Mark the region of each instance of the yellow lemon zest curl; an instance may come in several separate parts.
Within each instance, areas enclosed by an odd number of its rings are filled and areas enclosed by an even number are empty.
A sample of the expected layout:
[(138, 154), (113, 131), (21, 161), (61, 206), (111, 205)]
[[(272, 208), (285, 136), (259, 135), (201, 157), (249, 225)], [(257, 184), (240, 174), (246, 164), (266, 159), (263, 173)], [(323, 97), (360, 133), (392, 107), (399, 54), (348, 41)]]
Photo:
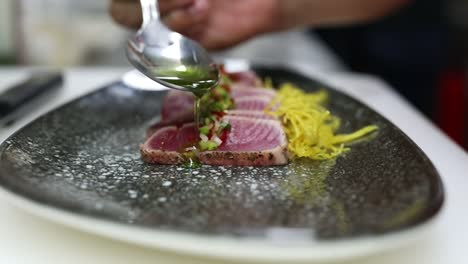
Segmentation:
[(378, 129), (376, 125), (369, 125), (349, 134), (335, 134), (339, 128), (341, 123), (340, 119), (336, 116), (332, 115), (324, 106), (328, 99), (328, 94), (324, 89), (313, 93), (306, 93), (296, 86), (290, 83), (285, 83), (280, 86), (277, 95), (265, 110), (269, 114), (278, 117), (282, 124), (288, 140), (288, 149), (294, 158), (306, 157), (315, 160), (325, 160), (334, 158), (350, 149), (345, 144), (361, 138)]

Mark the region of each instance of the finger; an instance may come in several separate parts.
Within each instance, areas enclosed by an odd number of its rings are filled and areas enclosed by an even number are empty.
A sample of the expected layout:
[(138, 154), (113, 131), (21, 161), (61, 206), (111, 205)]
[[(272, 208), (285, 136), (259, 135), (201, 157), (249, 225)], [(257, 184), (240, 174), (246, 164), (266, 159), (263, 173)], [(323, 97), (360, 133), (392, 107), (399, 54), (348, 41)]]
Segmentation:
[(198, 42), (206, 49), (210, 51), (218, 51), (223, 50), (227, 48), (230, 48), (246, 40), (247, 39), (239, 39), (235, 40), (227, 38), (226, 37), (222, 32), (209, 31), (205, 30), (198, 35), (194, 36), (194, 39)]
[[(120, 24), (129, 27), (136, 28), (140, 27), (142, 22), (141, 7), (139, 1), (129, 0), (112, 0), (109, 9), (110, 14), (115, 21)], [(194, 0), (159, 0), (158, 2), (161, 14), (163, 16), (172, 10), (190, 7)]]
[(195, 0), (191, 6), (189, 7), (188, 11), (191, 15), (196, 16), (200, 16), (202, 17), (207, 15), (208, 14), (211, 7), (209, 1), (207, 0)]
[(124, 26), (128, 27), (137, 28), (141, 26), (142, 20), (141, 11), (141, 7), (138, 1), (112, 0), (109, 8), (109, 12), (114, 20), (118, 23)]
[(190, 16), (186, 10), (177, 10), (171, 12), (163, 18), (163, 22), (170, 28), (175, 31), (182, 33), (184, 33), (188, 31), (192, 25), (196, 22), (193, 16)]
[(199, 15), (195, 16), (184, 10), (178, 10), (170, 13), (167, 16), (163, 17), (163, 22), (170, 28), (175, 31), (179, 32), (183, 34), (186, 34), (199, 24), (204, 20), (204, 17)]
[(158, 2), (159, 6), (159, 10), (162, 17), (166, 15), (172, 11), (174, 11), (178, 9), (184, 9), (188, 7), (194, 3), (194, 0), (159, 0)]
[(193, 28), (204, 21), (208, 18), (209, 6), (206, 0), (198, 0), (194, 2), (194, 5), (189, 8), (183, 9), (178, 9), (169, 13), (165, 16), (163, 18), (164, 23), (169, 26), (172, 30), (177, 31), (184, 34), (191, 32)]
[(204, 23), (200, 23), (193, 26), (184, 32), (181, 34), (183, 34), (188, 37), (195, 41), (200, 42), (202, 35), (203, 35), (206, 28), (206, 26)]

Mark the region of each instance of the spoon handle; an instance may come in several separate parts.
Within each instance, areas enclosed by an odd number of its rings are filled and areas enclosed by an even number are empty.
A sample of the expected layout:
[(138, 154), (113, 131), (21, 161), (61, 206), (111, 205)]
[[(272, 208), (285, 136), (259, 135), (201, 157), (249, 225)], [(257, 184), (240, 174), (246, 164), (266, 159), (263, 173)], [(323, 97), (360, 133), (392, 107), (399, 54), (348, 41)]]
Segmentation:
[(142, 14), (143, 20), (142, 28), (144, 28), (153, 21), (158, 20), (160, 16), (158, 6), (158, 0), (140, 0), (142, 10)]

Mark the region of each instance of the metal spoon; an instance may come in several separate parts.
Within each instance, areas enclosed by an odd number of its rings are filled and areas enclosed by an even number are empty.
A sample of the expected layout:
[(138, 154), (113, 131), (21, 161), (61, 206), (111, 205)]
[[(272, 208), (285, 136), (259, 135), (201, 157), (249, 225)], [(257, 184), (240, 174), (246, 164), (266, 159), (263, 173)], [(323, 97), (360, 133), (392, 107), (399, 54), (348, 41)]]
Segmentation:
[(188, 91), (192, 92), (199, 95), (205, 92), (214, 86), (219, 82), (219, 72), (217, 66), (211, 58), (206, 50), (194, 41), (176, 32), (172, 31), (160, 21), (160, 17), (159, 13), (157, 0), (140, 0), (142, 9), (143, 21), (141, 28), (133, 37), (129, 39), (126, 53), (129, 60), (138, 70), (153, 80), (171, 88)]

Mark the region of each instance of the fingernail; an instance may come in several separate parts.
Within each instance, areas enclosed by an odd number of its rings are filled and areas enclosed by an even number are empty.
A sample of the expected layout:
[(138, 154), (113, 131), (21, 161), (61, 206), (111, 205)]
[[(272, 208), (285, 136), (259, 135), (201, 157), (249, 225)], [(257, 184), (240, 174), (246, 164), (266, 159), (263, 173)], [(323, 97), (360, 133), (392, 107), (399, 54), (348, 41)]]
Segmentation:
[(204, 14), (204, 12), (208, 9), (209, 5), (208, 1), (206, 0), (195, 0), (193, 4), (188, 10), (188, 12), (192, 15), (196, 16), (200, 16)]

